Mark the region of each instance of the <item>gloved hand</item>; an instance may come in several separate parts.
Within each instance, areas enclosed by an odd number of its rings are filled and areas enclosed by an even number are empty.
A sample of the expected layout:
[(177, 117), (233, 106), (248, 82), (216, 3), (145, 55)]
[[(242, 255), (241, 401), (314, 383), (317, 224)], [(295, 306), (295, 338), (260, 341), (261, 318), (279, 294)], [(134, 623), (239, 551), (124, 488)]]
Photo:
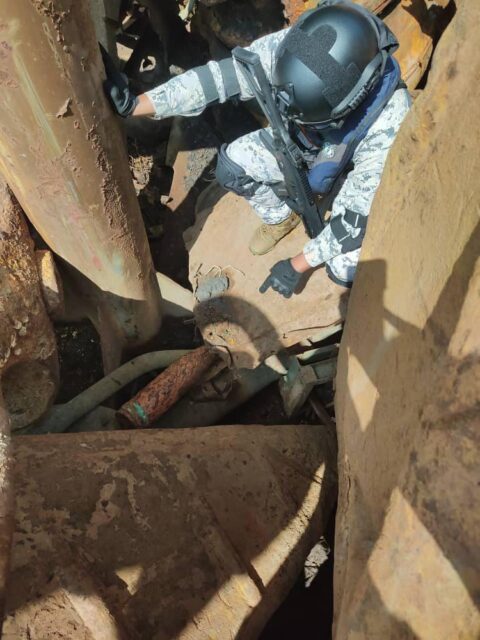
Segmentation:
[(125, 117), (131, 115), (138, 103), (138, 98), (129, 89), (127, 76), (117, 69), (113, 60), (104, 47), (100, 44), (101, 53), (107, 77), (103, 84), (105, 93), (113, 108), (120, 116)]
[(270, 287), (286, 298), (290, 298), (293, 294), (303, 274), (294, 269), (289, 259), (277, 262), (270, 270), (270, 274), (263, 283), (259, 289), (260, 293), (265, 293), (268, 289)]

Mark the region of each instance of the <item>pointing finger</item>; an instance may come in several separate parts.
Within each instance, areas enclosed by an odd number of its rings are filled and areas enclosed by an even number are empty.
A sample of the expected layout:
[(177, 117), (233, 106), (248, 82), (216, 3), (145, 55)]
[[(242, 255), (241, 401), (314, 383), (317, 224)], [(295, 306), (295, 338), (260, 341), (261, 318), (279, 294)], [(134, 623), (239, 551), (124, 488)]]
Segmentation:
[(259, 292), (263, 294), (264, 293), (268, 290), (271, 285), (270, 278), (271, 277), (268, 277), (259, 288)]

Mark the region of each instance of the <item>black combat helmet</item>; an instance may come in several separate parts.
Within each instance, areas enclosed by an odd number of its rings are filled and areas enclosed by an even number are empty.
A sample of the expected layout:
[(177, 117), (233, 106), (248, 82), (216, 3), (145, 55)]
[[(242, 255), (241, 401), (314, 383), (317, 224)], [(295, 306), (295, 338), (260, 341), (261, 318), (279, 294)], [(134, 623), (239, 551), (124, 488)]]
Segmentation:
[(324, 0), (317, 8), (305, 13), (290, 30), (278, 48), (272, 81), (275, 96), (281, 112), (287, 117), (299, 123), (318, 126), (341, 126), (344, 118), (362, 102), (383, 74), (387, 57), (399, 46), (396, 38), (381, 20), (362, 7), (347, 0)]

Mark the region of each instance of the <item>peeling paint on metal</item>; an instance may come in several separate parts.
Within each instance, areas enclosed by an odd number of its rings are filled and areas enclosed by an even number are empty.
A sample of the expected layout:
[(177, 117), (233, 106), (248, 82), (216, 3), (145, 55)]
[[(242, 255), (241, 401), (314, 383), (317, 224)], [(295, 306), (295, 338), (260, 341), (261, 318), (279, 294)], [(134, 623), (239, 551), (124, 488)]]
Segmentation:
[(143, 424), (146, 425), (148, 424), (148, 420), (146, 412), (140, 404), (136, 402), (133, 403), (133, 408)]

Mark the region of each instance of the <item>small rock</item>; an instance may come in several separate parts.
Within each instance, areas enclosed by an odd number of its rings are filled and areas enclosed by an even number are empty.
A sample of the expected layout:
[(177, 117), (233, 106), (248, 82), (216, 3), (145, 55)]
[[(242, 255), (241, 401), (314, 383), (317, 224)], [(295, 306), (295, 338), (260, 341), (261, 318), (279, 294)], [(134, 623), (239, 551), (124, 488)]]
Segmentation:
[(229, 285), (228, 277), (224, 275), (219, 275), (215, 276), (205, 276), (198, 281), (196, 290), (195, 291), (195, 296), (198, 302), (203, 302), (224, 293), (228, 289)]

